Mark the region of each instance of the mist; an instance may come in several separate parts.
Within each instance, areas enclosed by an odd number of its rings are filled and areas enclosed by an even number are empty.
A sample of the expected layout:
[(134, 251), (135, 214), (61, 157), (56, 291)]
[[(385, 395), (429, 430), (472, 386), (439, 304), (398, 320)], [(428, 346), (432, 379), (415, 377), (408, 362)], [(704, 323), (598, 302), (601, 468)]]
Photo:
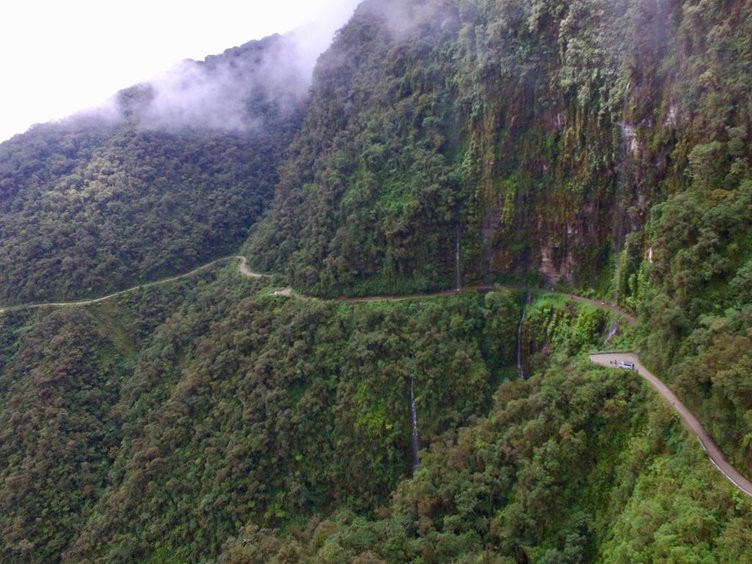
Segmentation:
[[(303, 106), (307, 98), (315, 65), (318, 58), (331, 44), (336, 32), (347, 22), (358, 4), (358, 0), (340, 0), (331, 5), (313, 22), (285, 35), (275, 35), (228, 49), (222, 54), (209, 56), (202, 61), (185, 60), (166, 72), (145, 83), (119, 93), (111, 102), (125, 119), (134, 120), (141, 129), (178, 130), (185, 129), (236, 132), (251, 132), (263, 125), (263, 115), (269, 111), (287, 113)], [(103, 108), (103, 112), (111, 114), (113, 108)]]
[(333, 31), (344, 23), (356, 4), (356, 0), (276, 0), (272, 2), (237, 2), (233, 0), (217, 0), (209, 6), (199, 0), (153, 2), (134, 0), (124, 10), (110, 4), (79, 0), (58, 3), (45, 1), (43, 9), (36, 3), (9, 3), (1, 21), (0, 44), (5, 55), (3, 71), (4, 87), (0, 112), (0, 142), (22, 133), (34, 124), (49, 123), (84, 111), (91, 116), (121, 89), (136, 84), (154, 80), (182, 59), (202, 60), (206, 55), (277, 33), (288, 33), (312, 21), (309, 36), (303, 38), (304, 51), (294, 64), (309, 67), (311, 58), (325, 48), (309, 40), (317, 36), (330, 37)]
[(450, 2), (441, 2), (425, 0), (419, 1), (393, 0), (365, 0), (359, 10), (381, 19), (396, 41), (410, 40), (413, 33), (421, 27), (437, 20), (440, 25), (440, 29), (455, 28), (460, 24), (456, 7)]

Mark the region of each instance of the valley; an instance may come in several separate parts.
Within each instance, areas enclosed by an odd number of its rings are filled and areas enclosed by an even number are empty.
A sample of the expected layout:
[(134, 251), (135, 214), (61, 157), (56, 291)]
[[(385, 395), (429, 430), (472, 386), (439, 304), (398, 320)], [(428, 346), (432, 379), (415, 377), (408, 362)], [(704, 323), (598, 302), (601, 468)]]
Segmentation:
[(0, 144), (0, 562), (440, 563), (745, 562), (752, 560), (752, 183), (752, 4), (749, 0), (363, 0), (314, 63), (294, 33), (247, 42), (116, 93), (106, 108), (35, 127)]
[[(626, 359), (634, 363), (634, 369), (654, 387), (658, 393), (666, 399), (677, 413), (697, 436), (711, 461), (726, 478), (740, 490), (746, 494), (752, 496), (752, 483), (730, 465), (718, 447), (696, 418), (664, 383), (643, 366), (638, 356), (628, 352), (618, 353), (596, 353), (589, 356), (593, 363), (608, 367)], [(26, 309), (80, 307), (100, 303), (126, 294), (192, 277), (200, 272), (230, 260), (238, 260), (238, 270), (243, 276), (253, 279), (262, 279), (269, 276), (254, 272), (249, 269), (247, 258), (243, 256), (232, 256), (215, 260), (184, 274), (140, 285), (105, 296), (88, 300), (68, 302), (24, 304), (4, 308), (0, 308), (0, 313)], [(354, 298), (334, 298), (330, 301), (338, 303), (364, 304), (378, 302), (388, 302), (429, 299), (439, 297), (448, 297), (468, 292), (487, 292), (499, 290), (510, 290), (525, 293), (528, 306), (534, 288), (476, 286), (428, 294), (396, 296), (373, 296)], [(617, 313), (620, 318), (630, 324), (635, 325), (637, 321), (633, 316), (601, 300), (593, 300), (570, 294), (547, 292), (578, 302)], [(411, 380), (411, 409), (413, 424), (413, 468), (417, 469), (419, 464), (418, 457), (417, 419), (414, 396), (414, 380)], [(288, 288), (280, 290), (273, 290), (270, 295), (302, 299), (313, 299)], [(524, 378), (520, 361), (520, 334), (524, 317), (521, 317), (517, 337), (517, 365), (519, 378)]]

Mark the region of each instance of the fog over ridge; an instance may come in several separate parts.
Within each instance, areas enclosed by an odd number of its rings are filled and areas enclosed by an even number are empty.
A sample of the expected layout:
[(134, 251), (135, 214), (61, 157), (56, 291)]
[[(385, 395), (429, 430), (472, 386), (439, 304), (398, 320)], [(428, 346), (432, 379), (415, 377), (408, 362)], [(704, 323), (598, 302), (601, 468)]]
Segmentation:
[(225, 50), (222, 54), (208, 56), (203, 61), (185, 60), (166, 72), (149, 81), (121, 91), (101, 110), (104, 117), (115, 115), (135, 119), (140, 128), (165, 130), (186, 129), (237, 132), (253, 131), (262, 124), (264, 114), (269, 111), (286, 113), (301, 107), (305, 103), (317, 59), (331, 44), (337, 30), (343, 26), (355, 10), (358, 0), (340, 0), (313, 22), (285, 35), (274, 35)]

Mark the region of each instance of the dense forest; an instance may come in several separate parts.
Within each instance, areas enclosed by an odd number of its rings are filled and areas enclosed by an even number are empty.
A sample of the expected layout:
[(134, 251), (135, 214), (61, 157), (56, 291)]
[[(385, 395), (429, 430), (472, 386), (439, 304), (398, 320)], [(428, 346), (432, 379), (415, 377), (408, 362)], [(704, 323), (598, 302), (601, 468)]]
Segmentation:
[(44, 560), (64, 552), (71, 562), (96, 555), (113, 559), (144, 559), (160, 547), (174, 555), (212, 554), (246, 519), (276, 526), (341, 504), (363, 512), (387, 501), (389, 493), (411, 470), (408, 386), (413, 379), (423, 441), (487, 412), (494, 389), (512, 362), (518, 305), (511, 294), (468, 295), (461, 298), (361, 306), (256, 296), (257, 289), (228, 267), (218, 282), (210, 272), (174, 288), (153, 289), (87, 308), (15, 313), (3, 320), (1, 455), (3, 560), (34, 555)]
[[(749, 0), (364, 0), (318, 62), (311, 81), (294, 73), (289, 39), (275, 35), (181, 67), (163, 78), (119, 92), (108, 109), (35, 128), (0, 145), (0, 561), (7, 562), (696, 562), (749, 562), (752, 501), (722, 477), (671, 407), (635, 373), (594, 366), (588, 352), (632, 349), (692, 410), (739, 471), (752, 479), (752, 4)], [(94, 297), (164, 278), (239, 251), (266, 277), (242, 276), (235, 261), (221, 261), (182, 279), (130, 291), (92, 305), (26, 308), (23, 304)]]
[(566, 287), (606, 297), (643, 316), (647, 329), (641, 344), (648, 358), (701, 414), (734, 462), (752, 470), (750, 324), (752, 275), (752, 153), (749, 134), (752, 129), (752, 2), (599, 0), (512, 2), (483, 1), (429, 2), (395, 0), (391, 2), (364, 2), (320, 62), (303, 128), (294, 141), (270, 212), (254, 229), (245, 250), (258, 267), (282, 272), (295, 286), (322, 295), (385, 293), (453, 287), (458, 272), (465, 283), (507, 281)]
[[(538, 275), (542, 282), (603, 290), (615, 276), (622, 301), (635, 291), (629, 279), (653, 241), (645, 236), (656, 229), (653, 206), (687, 192), (723, 190), (736, 194), (750, 177), (749, 140), (752, 18), (748, 2), (625, 0), (606, 2), (600, 0), (509, 2), (474, 0), (431, 2), (397, 0), (364, 2), (320, 62), (303, 130), (294, 143), (270, 213), (249, 240), (248, 253), (260, 268), (284, 271), (296, 285), (324, 295), (373, 292), (400, 287), (417, 289), (449, 287), (454, 279), (456, 244), (461, 243), (461, 269), (467, 281)], [(629, 260), (616, 272), (617, 256), (627, 245)], [(715, 193), (711, 205), (723, 204), (722, 193)]]
[(58, 124), (42, 124), (0, 146), (0, 304), (92, 297), (184, 271), (235, 250), (245, 239), (248, 229), (267, 206), (278, 178), (277, 169), (300, 122), (300, 87), (292, 81), (285, 93), (277, 83), (266, 80), (269, 64), (279, 56), (281, 37), (273, 37), (194, 64), (210, 81), (215, 72), (224, 77), (227, 67), (245, 69), (232, 84), (239, 99), (233, 128), (213, 128), (211, 120), (197, 120), (184, 106), (191, 103), (224, 108), (225, 100), (205, 100), (189, 82), (180, 95), (170, 92), (170, 102), (164, 102), (166, 86), (145, 84), (118, 93), (115, 108), (76, 116)]
[[(460, 296), (358, 304), (275, 297), (227, 266), (172, 285), (141, 291), (87, 308), (15, 312), (2, 321), (1, 427), (3, 560), (190, 561), (208, 557), (232, 562), (385, 560), (438, 562), (473, 557), (577, 562), (599, 558), (625, 562), (703, 555), (732, 561), (746, 554), (752, 507), (722, 479), (662, 402), (636, 378), (590, 366), (579, 353), (600, 346), (613, 315), (593, 307), (541, 295), (528, 309), (524, 340), (538, 344), (529, 362), (533, 378), (516, 380), (514, 343), (522, 301), (516, 292), (468, 293)], [(412, 468), (410, 381), (414, 384), (420, 442), (420, 468)], [(635, 337), (625, 326), (621, 345)]]

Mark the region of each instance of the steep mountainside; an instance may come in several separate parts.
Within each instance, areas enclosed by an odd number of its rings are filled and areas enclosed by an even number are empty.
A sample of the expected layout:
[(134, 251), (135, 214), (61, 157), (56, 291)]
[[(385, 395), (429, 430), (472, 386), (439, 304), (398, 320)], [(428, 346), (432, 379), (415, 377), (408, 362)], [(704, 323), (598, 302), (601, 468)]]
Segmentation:
[(157, 288), (87, 308), (11, 314), (2, 319), (0, 362), (0, 500), (3, 561), (65, 558), (73, 563), (96, 557), (142, 560), (160, 552), (187, 560), (218, 554), (222, 544), (248, 520), (275, 526), (342, 506), (366, 512), (388, 500), (389, 493), (411, 472), (411, 380), (419, 416), (420, 440), (426, 444), (443, 432), (486, 412), (495, 386), (513, 361), (516, 305), (511, 294), (474, 295), (421, 302), (357, 306), (256, 296), (259, 283), (245, 282), (232, 268), (216, 281), (216, 270), (174, 287)]
[(503, 385), (497, 393), (494, 414), (472, 425), (441, 436), (424, 459), (424, 470), (399, 485), (388, 505), (369, 519), (343, 509), (328, 518), (314, 517), (306, 524), (284, 533), (250, 523), (225, 545), (221, 562), (538, 562), (550, 564), (593, 562), (741, 562), (749, 559), (748, 532), (752, 519), (749, 503), (729, 497), (725, 483), (714, 478), (715, 471), (696, 444), (675, 439), (682, 434), (670, 416), (651, 402), (644, 389), (625, 383), (621, 375), (588, 370), (585, 366), (558, 366), (530, 383)]
[[(598, 562), (750, 562), (752, 501), (721, 476), (667, 403), (632, 372), (594, 366), (587, 353), (606, 348), (632, 350), (686, 402), (738, 470), (752, 479), (752, 0), (365, 0), (319, 61), (311, 88), (286, 70), (290, 54), (284, 37), (250, 43), (120, 93), (110, 111), (36, 128), (0, 146), (0, 562)], [(3, 304), (94, 296), (179, 272), (241, 247), (251, 264), (272, 276), (241, 276), (236, 261), (215, 262), (194, 274), (91, 304), (2, 309)], [(491, 282), (512, 283), (428, 297), (415, 292)], [(552, 285), (593, 299), (534, 289)]]
[[(749, 93), (752, 89), (749, 2), (602, 0), (507, 2), (464, 0), (458, 2), (382, 1), (365, 1), (317, 68), (310, 110), (282, 179), (271, 214), (250, 239), (248, 254), (261, 267), (286, 272), (295, 284), (323, 294), (453, 286), (456, 273), (456, 247), (460, 245), (459, 269), (466, 281), (490, 280), (498, 276), (539, 276), (544, 283), (566, 282), (581, 287), (604, 286), (627, 239), (631, 262), (639, 262), (651, 242), (643, 234), (652, 206), (690, 188), (735, 190), (749, 174)], [(619, 270), (620, 296), (629, 292), (630, 265)]]
[(81, 297), (97, 295), (186, 270), (218, 256), (229, 254), (246, 238), (247, 230), (271, 199), (279, 165), (300, 118), (305, 91), (292, 69), (287, 85), (278, 64), (289, 47), (281, 36), (239, 47), (200, 63), (187, 62), (163, 79), (120, 92), (112, 108), (55, 124), (39, 126), (0, 145), (0, 304)]
[(548, 285), (566, 284), (610, 298), (643, 315), (647, 329), (644, 347), (651, 362), (677, 384), (739, 463), (752, 470), (750, 357), (741, 351), (750, 350), (752, 215), (752, 1), (573, 0), (423, 2), (418, 0), (365, 1), (319, 65), (304, 126), (294, 142), (270, 213), (253, 231), (246, 248), (250, 260), (260, 268), (283, 272), (295, 286), (322, 295), (384, 293), (454, 287), (458, 281), (527, 280)]

